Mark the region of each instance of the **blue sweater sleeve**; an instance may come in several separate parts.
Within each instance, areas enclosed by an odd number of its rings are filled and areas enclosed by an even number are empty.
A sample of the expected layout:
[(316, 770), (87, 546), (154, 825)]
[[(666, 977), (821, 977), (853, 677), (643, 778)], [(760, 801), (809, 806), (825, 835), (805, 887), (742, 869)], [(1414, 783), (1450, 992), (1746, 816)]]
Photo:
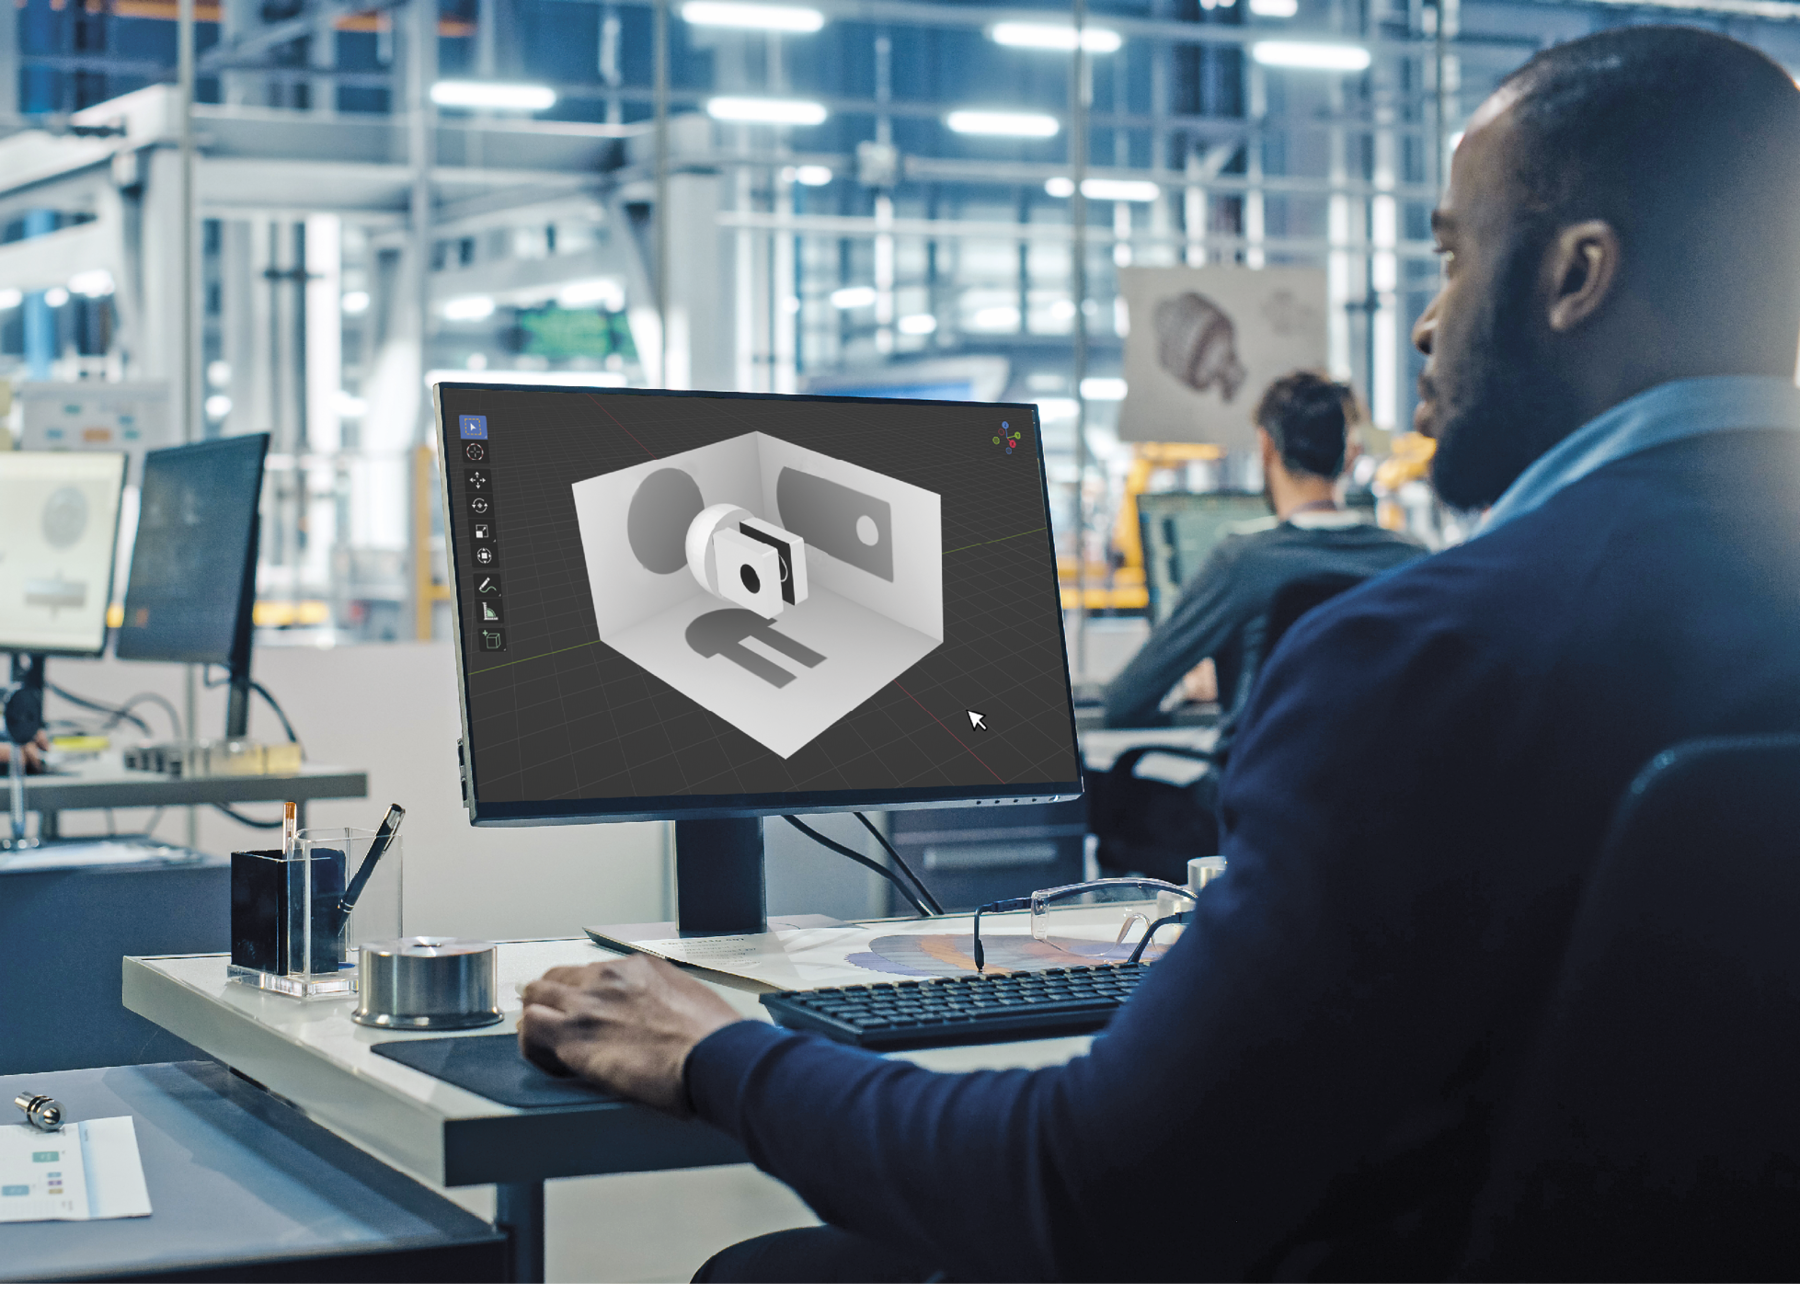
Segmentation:
[(1159, 708), (1161, 700), (1180, 679), (1203, 660), (1218, 652), (1237, 628), (1242, 611), (1236, 606), (1231, 579), (1243, 545), (1229, 538), (1218, 545), (1186, 589), (1168, 620), (1158, 626), (1121, 672), (1107, 686), (1104, 699), (1106, 725), (1113, 728), (1148, 727), (1163, 721)]
[[(1481, 828), (1485, 790), (1467, 765), (1493, 749), (1485, 716), (1517, 711), (1490, 690), (1479, 647), (1443, 634), (1410, 635), (1394, 618), (1329, 612), (1302, 627), (1273, 659), (1226, 787), (1228, 873), (1205, 891), (1193, 924), (1083, 1057), (1047, 1070), (938, 1073), (758, 1023), (736, 1024), (711, 1036), (690, 1056), (689, 1085), (701, 1116), (740, 1137), (756, 1164), (791, 1185), (824, 1219), (938, 1262), (958, 1280), (1234, 1279), (1287, 1272), (1282, 1254), (1305, 1250), (1308, 1218), (1333, 1217), (1330, 1243), (1358, 1227), (1379, 1233), (1419, 1192), (1449, 1196), (1452, 1182), (1383, 1177), (1381, 1165), (1419, 1151), (1440, 1165), (1436, 1136), (1460, 1125), (1470, 1094), (1457, 1078), (1485, 999), (1505, 981), (1503, 958), (1473, 933), (1471, 906), (1494, 881), (1480, 852), (1445, 849), (1445, 839)], [(1393, 1194), (1343, 1186), (1366, 1169)], [(1456, 747), (1423, 738), (1421, 729), (1458, 732)]]

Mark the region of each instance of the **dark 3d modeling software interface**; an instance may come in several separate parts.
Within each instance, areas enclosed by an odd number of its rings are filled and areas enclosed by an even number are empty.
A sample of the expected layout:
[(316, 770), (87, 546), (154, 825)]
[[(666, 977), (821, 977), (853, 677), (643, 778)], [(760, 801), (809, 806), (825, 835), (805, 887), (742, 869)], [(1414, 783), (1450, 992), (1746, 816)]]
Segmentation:
[(460, 603), (475, 796), (484, 804), (770, 794), (990, 786), (1010, 795), (1077, 779), (1038, 433), (1029, 407), (444, 385), (439, 392)]

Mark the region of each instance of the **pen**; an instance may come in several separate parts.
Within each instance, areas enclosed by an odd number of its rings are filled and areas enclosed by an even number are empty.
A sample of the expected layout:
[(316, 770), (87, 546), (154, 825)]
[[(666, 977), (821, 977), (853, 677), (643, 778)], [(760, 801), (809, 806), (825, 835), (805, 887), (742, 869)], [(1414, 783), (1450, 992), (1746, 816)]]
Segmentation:
[(346, 924), (376, 865), (390, 845), (404, 816), (404, 809), (393, 803), (376, 833), (363, 862), (339, 902), (340, 929)]
[(292, 861), (298, 857), (297, 803), (287, 801), (283, 808), (282, 835), (282, 855), (284, 860)]

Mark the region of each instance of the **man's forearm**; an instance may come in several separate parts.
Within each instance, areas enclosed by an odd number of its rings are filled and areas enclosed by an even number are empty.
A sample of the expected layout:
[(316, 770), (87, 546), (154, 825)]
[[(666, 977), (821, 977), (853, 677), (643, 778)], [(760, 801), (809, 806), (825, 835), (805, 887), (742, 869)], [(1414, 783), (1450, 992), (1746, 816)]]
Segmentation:
[(1057, 1080), (1059, 1070), (939, 1074), (768, 1025), (747, 1021), (723, 1029), (702, 1041), (688, 1057), (687, 1090), (699, 1116), (742, 1140), (756, 1165), (792, 1186), (824, 1220), (935, 1262), (957, 1279), (1051, 1280), (1056, 1277), (1054, 1228), (1043, 1223), (1057, 1211), (1051, 1198), (1059, 1189), (1058, 1173), (1045, 1173), (1040, 1136), (1057, 1134), (1059, 1121), (1043, 1110), (1043, 1089)]

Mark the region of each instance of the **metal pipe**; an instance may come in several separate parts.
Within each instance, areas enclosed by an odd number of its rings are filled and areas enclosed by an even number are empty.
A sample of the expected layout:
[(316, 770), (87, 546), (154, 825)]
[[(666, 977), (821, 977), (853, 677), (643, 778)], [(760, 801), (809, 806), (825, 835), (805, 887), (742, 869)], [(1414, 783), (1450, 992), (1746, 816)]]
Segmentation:
[[(194, 304), (195, 252), (195, 142), (193, 124), (195, 85), (195, 0), (177, 0), (177, 89), (179, 109), (179, 263), (180, 341), (174, 349), (179, 365), (175, 400), (182, 442), (194, 440), (198, 353)], [(183, 725), (190, 737), (197, 732), (198, 667), (190, 663), (184, 668)], [(185, 842), (191, 849), (198, 845), (198, 809), (190, 805), (185, 812)]]
[(1083, 189), (1088, 169), (1088, 117), (1091, 104), (1090, 61), (1083, 42), (1087, 18), (1087, 0), (1073, 0), (1074, 43), (1072, 62), (1070, 133), (1072, 253), (1071, 294), (1074, 307), (1073, 330), (1073, 382), (1076, 407), (1075, 432), (1075, 560), (1077, 597), (1075, 643), (1075, 673), (1085, 681), (1087, 669), (1087, 638), (1086, 569), (1087, 515), (1085, 492), (1088, 467), (1088, 449), (1086, 437), (1087, 401), (1082, 389), (1088, 365), (1087, 300), (1087, 200)]
[(658, 383), (669, 388), (669, 263), (669, 97), (670, 89), (668, 0), (655, 0), (654, 33), (655, 128), (654, 133), (655, 200), (654, 223), (655, 257), (655, 283), (659, 336)]

